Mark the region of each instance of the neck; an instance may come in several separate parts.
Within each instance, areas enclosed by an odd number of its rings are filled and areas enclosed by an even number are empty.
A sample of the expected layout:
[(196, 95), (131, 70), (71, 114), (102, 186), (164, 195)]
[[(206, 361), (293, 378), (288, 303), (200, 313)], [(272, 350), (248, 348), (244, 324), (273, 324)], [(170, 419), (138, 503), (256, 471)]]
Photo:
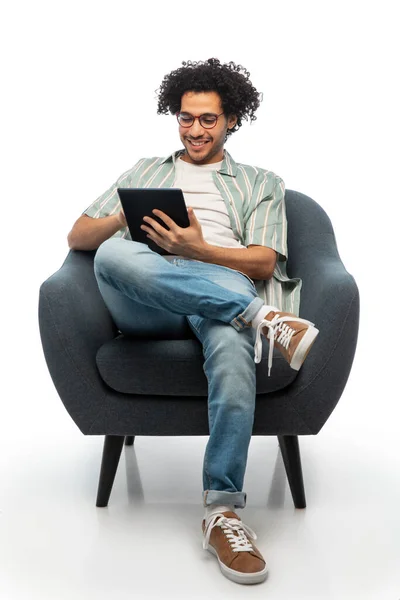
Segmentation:
[[(220, 157), (213, 157), (212, 160), (206, 162), (200, 161), (198, 164), (202, 165), (207, 164), (211, 164), (223, 161), (224, 157), (224, 151), (223, 149)], [(189, 162), (193, 164), (197, 164), (196, 161), (193, 161), (187, 152), (185, 148), (179, 157), (180, 158), (186, 162)]]

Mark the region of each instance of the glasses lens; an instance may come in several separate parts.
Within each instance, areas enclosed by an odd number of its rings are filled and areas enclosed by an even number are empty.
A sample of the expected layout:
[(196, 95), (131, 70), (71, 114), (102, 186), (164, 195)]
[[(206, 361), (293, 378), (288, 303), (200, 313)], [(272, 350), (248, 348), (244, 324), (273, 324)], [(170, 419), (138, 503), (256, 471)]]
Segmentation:
[(205, 128), (209, 128), (214, 127), (215, 123), (216, 125), (217, 117), (214, 115), (202, 115), (200, 118), (200, 122), (203, 127)]
[(180, 125), (188, 127), (191, 126), (194, 120), (192, 116), (185, 113), (180, 113), (178, 116), (178, 120)]
[[(217, 116), (213, 114), (205, 114), (200, 116), (200, 123), (202, 127), (206, 128), (210, 128), (214, 127), (217, 121)], [(194, 117), (188, 113), (179, 113), (178, 118), (179, 124), (184, 127), (190, 127), (194, 121)]]

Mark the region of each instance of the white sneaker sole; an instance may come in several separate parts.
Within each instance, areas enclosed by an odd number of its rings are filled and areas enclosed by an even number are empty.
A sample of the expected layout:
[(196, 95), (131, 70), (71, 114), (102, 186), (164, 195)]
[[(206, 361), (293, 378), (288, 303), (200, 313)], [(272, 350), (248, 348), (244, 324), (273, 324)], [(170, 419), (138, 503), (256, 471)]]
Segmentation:
[(243, 584), (254, 584), (263, 582), (266, 578), (268, 574), (268, 569), (267, 564), (263, 570), (255, 573), (242, 573), (238, 571), (231, 569), (221, 562), (216, 551), (213, 546), (209, 545), (207, 550), (213, 554), (217, 557), (219, 563), (220, 569), (223, 575), (236, 583)]
[(294, 354), (290, 363), (290, 367), (295, 370), (299, 370), (301, 367), (307, 355), (319, 332), (319, 330), (313, 326), (310, 326), (300, 342)]

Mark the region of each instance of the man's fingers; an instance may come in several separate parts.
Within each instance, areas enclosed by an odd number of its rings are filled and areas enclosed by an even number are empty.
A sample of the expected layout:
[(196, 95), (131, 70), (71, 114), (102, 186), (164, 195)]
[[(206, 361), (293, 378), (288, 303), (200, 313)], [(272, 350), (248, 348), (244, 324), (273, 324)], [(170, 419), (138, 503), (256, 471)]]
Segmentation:
[(177, 225), (170, 217), (160, 210), (156, 209), (155, 208), (152, 212), (164, 222), (172, 230), (177, 227)]
[(159, 235), (154, 231), (151, 231), (151, 233), (147, 233), (147, 237), (161, 247), (165, 249), (164, 246), (165, 240)]
[(166, 229), (156, 221), (155, 220), (150, 218), (151, 217), (144, 217), (143, 219), (147, 225), (147, 229), (145, 225), (141, 225), (141, 228), (145, 230), (150, 230), (152, 229), (160, 234), (165, 233)]

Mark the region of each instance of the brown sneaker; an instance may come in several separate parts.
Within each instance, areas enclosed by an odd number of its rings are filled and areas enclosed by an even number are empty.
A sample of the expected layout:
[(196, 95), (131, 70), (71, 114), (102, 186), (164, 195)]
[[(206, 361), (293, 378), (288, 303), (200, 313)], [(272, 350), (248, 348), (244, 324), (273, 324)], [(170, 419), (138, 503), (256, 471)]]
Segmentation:
[(273, 348), (275, 344), (291, 367), (295, 370), (299, 370), (308, 354), (319, 332), (319, 330), (308, 320), (299, 318), (290, 313), (278, 311), (270, 311), (266, 316), (259, 324), (256, 331), (255, 354), (254, 362), (259, 363), (261, 360), (262, 347), (261, 330), (270, 343), (268, 362), (268, 375), (269, 377), (272, 365)]
[(266, 579), (268, 571), (266, 563), (258, 549), (248, 539), (257, 539), (256, 534), (248, 526), (244, 525), (236, 513), (228, 511), (211, 515), (207, 525), (205, 520), (201, 523), (204, 536), (203, 548), (217, 556), (221, 572), (232, 581), (243, 584), (253, 584), (262, 582)]

